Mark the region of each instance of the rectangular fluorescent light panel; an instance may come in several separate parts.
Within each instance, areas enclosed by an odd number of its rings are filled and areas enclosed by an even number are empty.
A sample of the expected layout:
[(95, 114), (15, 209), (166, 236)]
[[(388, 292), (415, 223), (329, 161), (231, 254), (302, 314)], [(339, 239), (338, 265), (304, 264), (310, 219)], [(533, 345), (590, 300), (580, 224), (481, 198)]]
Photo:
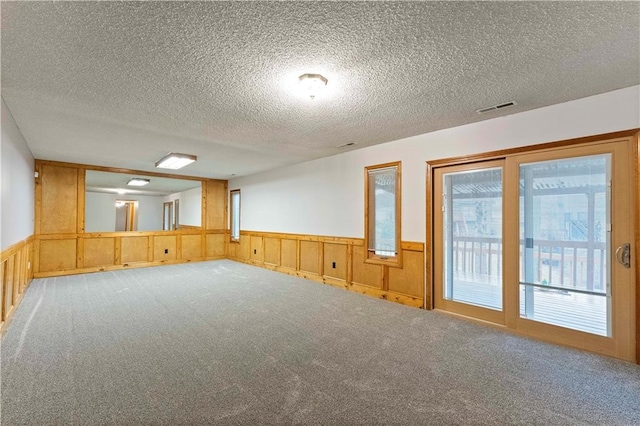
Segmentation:
[(155, 167), (159, 168), (174, 169), (179, 169), (197, 160), (197, 156), (193, 155), (176, 153), (170, 153), (155, 163)]
[(131, 178), (127, 183), (128, 186), (144, 186), (150, 183), (150, 181), (149, 179), (137, 178)]

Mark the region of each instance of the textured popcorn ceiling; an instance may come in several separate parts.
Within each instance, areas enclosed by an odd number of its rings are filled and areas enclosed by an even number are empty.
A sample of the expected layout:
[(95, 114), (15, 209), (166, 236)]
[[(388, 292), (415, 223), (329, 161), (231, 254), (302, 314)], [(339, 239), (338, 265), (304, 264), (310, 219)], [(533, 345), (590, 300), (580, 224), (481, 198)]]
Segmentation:
[[(606, 92), (640, 83), (640, 4), (636, 2), (479, 2), (99, 2), (2, 2), (2, 95), (36, 158), (152, 170), (154, 161), (170, 151), (197, 154), (199, 161), (179, 171), (183, 174), (221, 178), (246, 174), (437, 130)], [(329, 79), (326, 93), (312, 100), (295, 92), (298, 75), (319, 72)], [(478, 116), (475, 109), (513, 100), (519, 105)], [(339, 149), (335, 146), (353, 142), (358, 145)]]

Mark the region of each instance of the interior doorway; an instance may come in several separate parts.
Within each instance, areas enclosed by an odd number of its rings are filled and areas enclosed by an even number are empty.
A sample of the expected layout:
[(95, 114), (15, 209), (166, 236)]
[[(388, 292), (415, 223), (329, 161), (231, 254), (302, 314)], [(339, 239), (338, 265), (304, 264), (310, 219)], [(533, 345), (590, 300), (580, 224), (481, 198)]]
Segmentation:
[(115, 230), (116, 232), (127, 231), (137, 231), (137, 212), (138, 202), (130, 200), (116, 200), (116, 223)]
[(173, 228), (173, 202), (167, 202), (163, 203), (163, 230), (172, 230)]

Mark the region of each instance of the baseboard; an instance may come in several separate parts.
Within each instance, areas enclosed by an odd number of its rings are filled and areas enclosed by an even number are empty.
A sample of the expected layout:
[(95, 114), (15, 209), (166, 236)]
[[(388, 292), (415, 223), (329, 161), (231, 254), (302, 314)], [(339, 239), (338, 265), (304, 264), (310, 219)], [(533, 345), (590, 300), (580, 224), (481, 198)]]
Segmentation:
[(211, 257), (190, 259), (166, 260), (150, 262), (134, 262), (117, 265), (112, 265), (95, 267), (78, 269), (35, 273), (35, 278), (44, 278), (60, 276), (84, 274), (91, 273), (142, 268), (166, 265), (172, 265), (213, 260), (226, 259), (226, 256), (215, 256)]

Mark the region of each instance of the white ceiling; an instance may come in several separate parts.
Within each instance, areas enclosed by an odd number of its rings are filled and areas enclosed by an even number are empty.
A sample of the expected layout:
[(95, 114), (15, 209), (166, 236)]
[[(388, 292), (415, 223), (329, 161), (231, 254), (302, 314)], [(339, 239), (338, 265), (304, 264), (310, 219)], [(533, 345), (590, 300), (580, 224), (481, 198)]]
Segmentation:
[[(199, 160), (177, 173), (225, 179), (398, 139), (640, 84), (640, 2), (115, 2), (2, 2), (2, 95), (36, 158), (153, 171), (153, 163), (169, 151), (196, 154)], [(294, 92), (298, 75), (319, 72), (329, 79), (326, 93), (311, 100)], [(475, 109), (514, 100), (518, 106), (478, 116)], [(354, 148), (335, 148), (353, 142)]]

